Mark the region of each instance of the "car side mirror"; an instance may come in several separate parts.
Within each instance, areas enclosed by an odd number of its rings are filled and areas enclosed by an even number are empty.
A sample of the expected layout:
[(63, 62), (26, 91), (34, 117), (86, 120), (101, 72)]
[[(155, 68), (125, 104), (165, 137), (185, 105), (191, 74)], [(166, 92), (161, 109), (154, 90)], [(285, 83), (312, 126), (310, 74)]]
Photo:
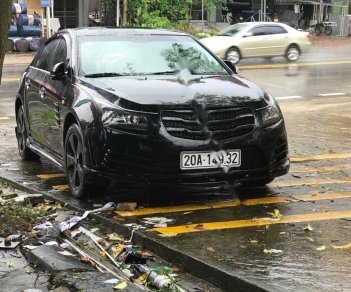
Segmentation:
[(236, 66), (230, 61), (228, 60), (224, 60), (224, 62), (236, 75), (237, 73)]
[(251, 32), (247, 32), (243, 35), (243, 39), (244, 38), (253, 36), (253, 33)]
[(64, 80), (66, 79), (68, 75), (68, 71), (66, 70), (66, 66), (65, 62), (61, 62), (56, 64), (55, 64), (52, 69), (50, 73), (51, 77), (55, 80)]

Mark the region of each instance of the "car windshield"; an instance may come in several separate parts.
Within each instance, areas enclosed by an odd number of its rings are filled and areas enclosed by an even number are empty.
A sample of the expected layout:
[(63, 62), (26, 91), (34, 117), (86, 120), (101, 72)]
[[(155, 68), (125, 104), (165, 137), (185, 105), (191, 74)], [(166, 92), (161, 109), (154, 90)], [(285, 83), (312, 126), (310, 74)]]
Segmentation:
[(186, 36), (160, 35), (121, 35), (89, 36), (81, 37), (79, 41), (80, 45), (79, 52), (80, 64), (79, 75), (89, 77), (104, 77), (134, 75), (169, 75), (176, 74), (179, 70), (188, 69), (194, 75), (227, 75), (229, 74), (223, 66), (208, 52), (200, 45), (190, 37)]
[(247, 28), (250, 24), (246, 23), (238, 23), (227, 27), (219, 32), (218, 35), (221, 36), (233, 36), (237, 34), (242, 31), (242, 30)]

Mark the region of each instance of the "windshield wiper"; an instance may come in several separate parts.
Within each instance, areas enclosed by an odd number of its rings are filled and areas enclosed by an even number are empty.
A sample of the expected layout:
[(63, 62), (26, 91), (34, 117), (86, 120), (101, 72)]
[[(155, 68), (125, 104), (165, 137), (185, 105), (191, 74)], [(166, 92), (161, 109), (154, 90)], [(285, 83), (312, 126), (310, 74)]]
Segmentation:
[(142, 73), (138, 73), (138, 75), (171, 75), (175, 74), (179, 72), (178, 70), (174, 70), (172, 71), (168, 71), (152, 72)]
[(104, 73), (96, 73), (84, 75), (84, 77), (91, 78), (110, 77), (119, 76), (129, 76), (129, 74), (124, 74), (112, 72), (106, 72)]

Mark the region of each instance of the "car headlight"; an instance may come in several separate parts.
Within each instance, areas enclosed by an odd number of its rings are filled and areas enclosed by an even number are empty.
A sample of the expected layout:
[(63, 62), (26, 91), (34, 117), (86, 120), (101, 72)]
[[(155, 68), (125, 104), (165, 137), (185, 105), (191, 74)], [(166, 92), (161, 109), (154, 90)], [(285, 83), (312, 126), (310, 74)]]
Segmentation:
[(282, 119), (282, 114), (280, 109), (277, 103), (273, 97), (269, 94), (268, 93), (264, 93), (264, 99), (268, 106), (264, 108), (260, 111), (261, 113), (262, 124), (264, 128), (265, 127), (272, 125), (278, 122)]
[(147, 117), (131, 113), (120, 111), (108, 109), (103, 109), (102, 116), (102, 120), (103, 126), (116, 129), (128, 131), (137, 131), (137, 132), (141, 131), (143, 132), (147, 130), (148, 126), (148, 121)]

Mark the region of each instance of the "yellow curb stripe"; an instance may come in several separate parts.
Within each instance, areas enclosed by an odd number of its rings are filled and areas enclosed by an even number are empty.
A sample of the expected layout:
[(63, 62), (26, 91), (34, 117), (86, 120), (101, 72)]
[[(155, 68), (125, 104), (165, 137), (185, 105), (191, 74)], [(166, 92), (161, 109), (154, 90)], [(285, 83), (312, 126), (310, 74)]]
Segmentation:
[(288, 68), (293, 65), (293, 66), (298, 67), (317, 66), (326, 65), (330, 65), (347, 64), (351, 64), (351, 60), (346, 60), (342, 61), (335, 61), (315, 62), (307, 62), (301, 63), (287, 64), (289, 63), (283, 64), (271, 64), (253, 65), (249, 65), (237, 66), (239, 70), (252, 69), (264, 69), (283, 68)]
[(242, 205), (249, 206), (269, 204), (284, 203), (296, 202), (303, 201), (312, 201), (327, 200), (342, 199), (351, 198), (351, 192), (342, 192), (340, 193), (315, 193), (306, 195), (302, 195), (283, 197), (270, 197), (251, 199), (246, 199), (242, 201), (241, 200)]
[(0, 80), (3, 82), (4, 82), (19, 81), (20, 79), (20, 77), (4, 77)]
[(296, 165), (292, 165), (290, 169), (290, 173), (316, 173), (338, 171), (347, 170), (351, 169), (351, 164), (345, 164), (341, 165), (333, 165), (329, 166), (313, 167), (297, 167)]
[(117, 214), (123, 217), (136, 216), (155, 214), (170, 213), (182, 212), (212, 209), (227, 208), (239, 206), (240, 204), (240, 200), (236, 199), (229, 201), (223, 201), (205, 204), (194, 204), (177, 206), (163, 207), (149, 208), (131, 211), (116, 211)]
[(304, 185), (311, 186), (323, 185), (328, 184), (334, 184), (349, 183), (351, 182), (351, 178), (335, 179), (327, 178), (329, 179), (307, 179), (309, 180), (298, 179), (295, 181), (280, 181), (274, 182), (269, 184), (269, 187), (285, 187), (300, 186)]
[(351, 158), (351, 153), (333, 153), (329, 154), (324, 154), (306, 157), (292, 157), (290, 158), (291, 162), (299, 162), (316, 161), (323, 160), (340, 159)]
[(242, 228), (247, 227), (257, 227), (261, 226), (270, 225), (292, 223), (297, 223), (314, 221), (318, 221), (331, 220), (345, 218), (351, 218), (351, 211), (338, 211), (334, 212), (312, 213), (307, 214), (291, 215), (286, 215), (279, 219), (265, 218), (257, 218), (246, 220), (240, 220), (220, 222), (202, 223), (185, 225), (168, 227), (156, 228), (151, 229), (151, 230), (159, 233), (163, 236), (169, 236), (167, 237), (175, 236), (181, 234), (199, 232), (204, 231), (208, 231), (230, 229)]
[(239, 201), (238, 199), (229, 201), (221, 201), (212, 203), (204, 204), (193, 204), (177, 206), (163, 207), (147, 208), (138, 210), (130, 211), (116, 211), (117, 214), (123, 217), (137, 216), (141, 216), (155, 214), (174, 213), (192, 211), (206, 210), (211, 209), (227, 208), (236, 207), (242, 205), (249, 206), (269, 204), (288, 203), (292, 202), (307, 201), (331, 200), (336, 199), (340, 199), (351, 198), (351, 192), (343, 192), (339, 193), (317, 193), (302, 195), (282, 197), (266, 197), (262, 198), (246, 199)]
[(64, 191), (69, 190), (69, 185), (55, 185), (57, 186), (52, 186), (53, 189), (59, 191)]
[(45, 180), (56, 178), (65, 178), (66, 176), (66, 174), (64, 173), (55, 173), (51, 174), (41, 174), (36, 176), (38, 177)]

